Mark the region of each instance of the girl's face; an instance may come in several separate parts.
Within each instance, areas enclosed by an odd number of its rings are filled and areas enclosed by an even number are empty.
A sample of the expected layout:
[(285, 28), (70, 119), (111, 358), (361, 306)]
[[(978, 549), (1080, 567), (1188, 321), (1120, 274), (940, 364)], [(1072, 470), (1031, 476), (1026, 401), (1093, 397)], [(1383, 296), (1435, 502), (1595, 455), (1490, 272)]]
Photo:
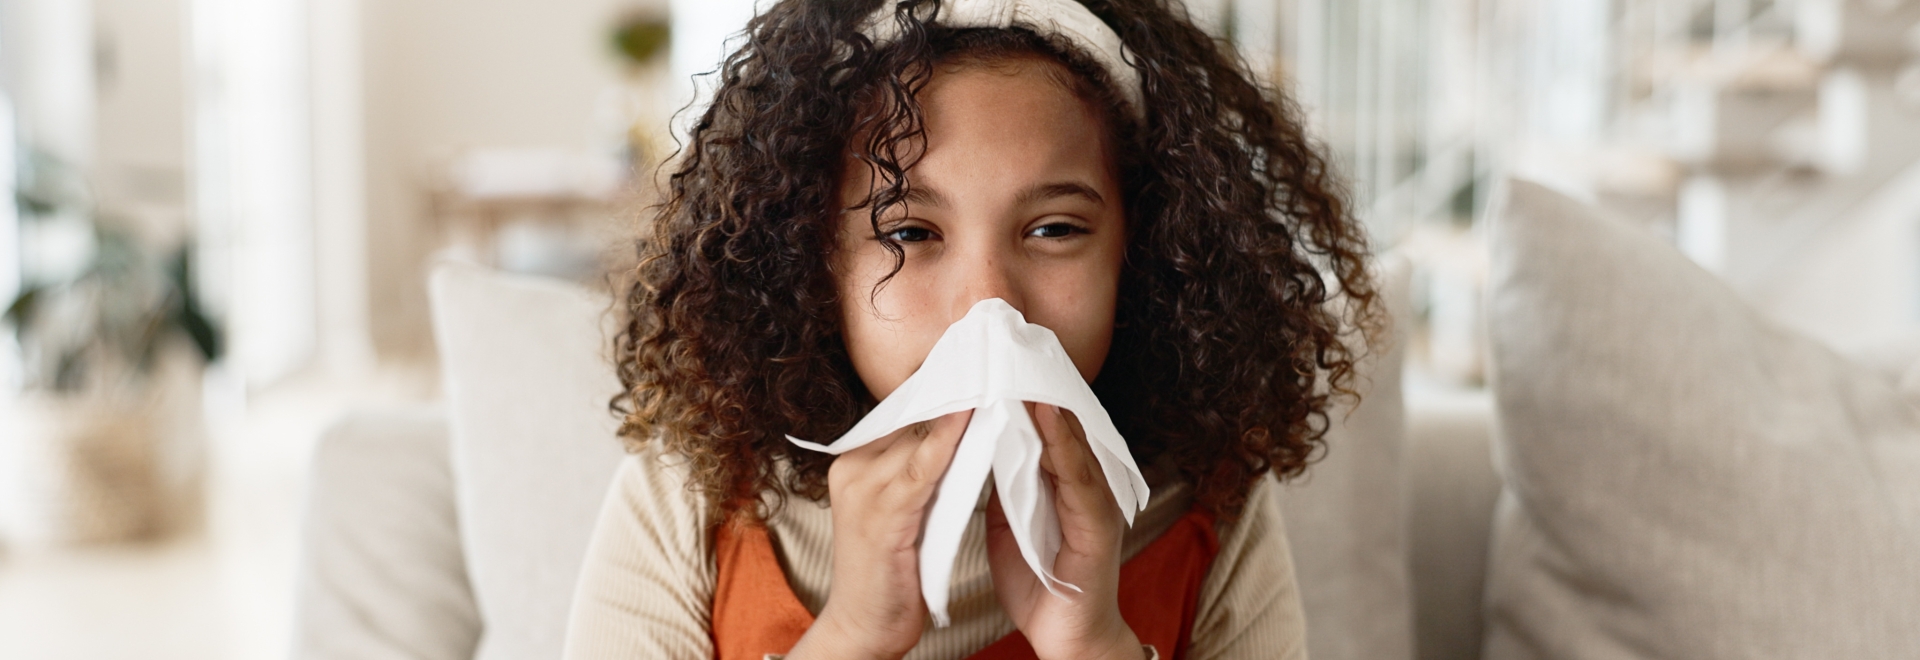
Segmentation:
[[(843, 213), (833, 265), (841, 296), (845, 342), (854, 367), (875, 399), (884, 399), (919, 367), (941, 334), (980, 300), (1001, 297), (1035, 323), (1054, 331), (1083, 377), (1091, 383), (1105, 359), (1111, 342), (1117, 291), (1126, 242), (1123, 202), (1113, 151), (1101, 113), (1057, 82), (1067, 72), (1052, 60), (1030, 57), (938, 71), (921, 94), (926, 153), (908, 173), (909, 199), (882, 216), (880, 230), (905, 250), (904, 267), (874, 296), (874, 286), (894, 267), (894, 256), (874, 237), (867, 208)], [(855, 164), (842, 178), (842, 207), (864, 200), (872, 180), (866, 166)]]

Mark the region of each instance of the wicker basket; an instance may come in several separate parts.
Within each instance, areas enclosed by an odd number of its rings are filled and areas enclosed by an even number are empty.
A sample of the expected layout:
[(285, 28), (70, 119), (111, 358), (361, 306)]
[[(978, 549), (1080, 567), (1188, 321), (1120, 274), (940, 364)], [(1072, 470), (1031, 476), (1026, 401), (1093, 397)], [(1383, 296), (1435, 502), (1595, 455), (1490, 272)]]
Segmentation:
[(182, 461), (183, 439), (162, 401), (157, 399), (133, 404), (88, 398), (27, 395), (5, 403), (0, 423), (0, 535), (13, 544), (32, 546), (133, 541), (160, 537), (192, 518), (197, 507), (198, 461)]

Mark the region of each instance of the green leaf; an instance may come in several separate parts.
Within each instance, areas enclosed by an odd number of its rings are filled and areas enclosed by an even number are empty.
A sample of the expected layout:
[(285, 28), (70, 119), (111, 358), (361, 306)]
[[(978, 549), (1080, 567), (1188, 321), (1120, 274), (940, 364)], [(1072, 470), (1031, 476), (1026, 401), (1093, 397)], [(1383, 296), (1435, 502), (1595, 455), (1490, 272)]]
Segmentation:
[(46, 197), (34, 194), (28, 191), (20, 190), (15, 193), (15, 202), (23, 217), (34, 218), (49, 215), (58, 210), (59, 206), (56, 201)]
[(29, 286), (16, 297), (7, 307), (2, 318), (8, 324), (18, 328), (31, 324), (37, 312), (40, 299), (45, 288), (38, 286)]
[(167, 273), (175, 290), (179, 293), (178, 304), (173, 310), (172, 321), (189, 336), (204, 359), (210, 362), (217, 360), (224, 354), (224, 342), (220, 329), (202, 310), (196, 288), (192, 284), (193, 263), (191, 245), (178, 249), (169, 261)]

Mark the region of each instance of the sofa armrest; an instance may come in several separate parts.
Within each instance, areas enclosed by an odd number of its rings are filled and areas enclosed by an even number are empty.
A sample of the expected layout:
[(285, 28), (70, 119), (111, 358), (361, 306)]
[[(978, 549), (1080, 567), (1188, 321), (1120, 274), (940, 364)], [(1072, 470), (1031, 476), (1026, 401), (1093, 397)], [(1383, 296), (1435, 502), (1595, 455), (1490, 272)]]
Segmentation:
[(428, 408), (361, 412), (348, 415), (323, 434), (314, 454), (302, 532), (293, 655), (297, 660), (470, 660), (477, 645), (482, 626), (467, 580), (456, 517), (446, 421), (437, 409)]
[(1478, 660), (1485, 629), (1482, 606), (1493, 513), (1501, 488), (1490, 454), (1495, 419), (1490, 393), (1436, 392), (1414, 387), (1407, 390), (1408, 410), (1407, 479), (1409, 548), (1414, 596), (1416, 652), (1418, 660)]

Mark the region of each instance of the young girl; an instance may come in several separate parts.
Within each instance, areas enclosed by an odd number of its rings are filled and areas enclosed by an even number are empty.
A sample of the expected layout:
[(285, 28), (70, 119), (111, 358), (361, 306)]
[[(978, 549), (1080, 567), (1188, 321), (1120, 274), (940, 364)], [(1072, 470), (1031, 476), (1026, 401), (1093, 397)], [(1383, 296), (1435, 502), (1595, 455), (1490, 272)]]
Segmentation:
[[(1303, 132), (1298, 111), (1275, 92), (1258, 87), (1229, 49), (1190, 24), (1176, 0), (781, 0), (749, 24), (745, 45), (725, 62), (714, 102), (693, 128), (624, 303), (630, 320), (617, 345), (629, 458), (603, 511), (572, 612), (568, 658), (1304, 658), (1304, 629), (1276, 500), (1276, 479), (1300, 474), (1321, 442), (1331, 398), (1348, 394), (1359, 346), (1347, 333), (1377, 326), (1363, 231), (1348, 214), (1336, 181)], [(1030, 403), (1062, 532), (1054, 574), (1083, 590), (1062, 598), (1043, 589), (1021, 557), (992, 498), (978, 506), (953, 572), (949, 627), (930, 626), (920, 590), (916, 544), (924, 515), (968, 418), (964, 412), (921, 424), (836, 458), (794, 447), (785, 435), (825, 442), (841, 435), (912, 373), (948, 326), (985, 298), (1000, 298), (1055, 334), (1125, 436), (1153, 491), (1147, 506), (1128, 527), (1072, 415)]]

